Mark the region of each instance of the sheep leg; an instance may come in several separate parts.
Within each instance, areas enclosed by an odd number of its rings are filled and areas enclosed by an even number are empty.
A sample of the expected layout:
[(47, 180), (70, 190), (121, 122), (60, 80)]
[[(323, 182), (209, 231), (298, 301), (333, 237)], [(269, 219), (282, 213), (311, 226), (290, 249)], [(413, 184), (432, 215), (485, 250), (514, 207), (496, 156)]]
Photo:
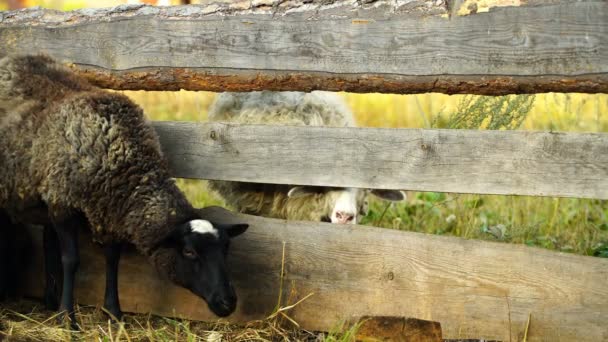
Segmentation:
[(122, 245), (117, 243), (113, 244), (106, 244), (104, 247), (104, 252), (106, 260), (106, 283), (104, 301), (104, 308), (113, 316), (112, 319), (121, 320), (122, 314), (120, 307), (118, 292), (118, 268)]
[(57, 310), (59, 306), (59, 302), (62, 273), (61, 253), (59, 249), (59, 243), (56, 231), (54, 229), (51, 225), (45, 224), (43, 232), (43, 243), (45, 270), (45, 293), (44, 295), (45, 305), (48, 310)]
[(69, 219), (60, 223), (56, 223), (55, 226), (61, 249), (61, 260), (63, 268), (63, 286), (59, 311), (66, 312), (71, 322), (71, 328), (78, 329), (75, 317), (74, 306), (74, 286), (75, 274), (78, 268), (79, 264), (78, 233), (79, 223), (78, 219)]
[(10, 243), (8, 233), (11, 226), (11, 222), (9, 217), (0, 209), (0, 300), (4, 300), (7, 296), (9, 291), (8, 292), (9, 285), (8, 283), (11, 276), (8, 265), (11, 256), (9, 251)]

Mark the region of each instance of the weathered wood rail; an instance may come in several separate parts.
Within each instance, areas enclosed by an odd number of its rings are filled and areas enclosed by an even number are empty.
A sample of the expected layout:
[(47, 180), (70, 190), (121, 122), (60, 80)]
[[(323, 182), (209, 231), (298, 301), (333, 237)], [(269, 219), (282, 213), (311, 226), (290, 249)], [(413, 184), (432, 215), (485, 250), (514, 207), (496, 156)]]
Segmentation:
[(271, 183), (296, 184), (468, 193), (561, 196), (608, 199), (608, 134), (596, 133), (562, 133), (505, 131), (344, 128), (246, 125), (219, 123), (155, 122), (154, 126), (160, 137), (162, 146), (176, 177)]
[(73, 65), (73, 69), (99, 86), (116, 89), (243, 91), (262, 90), (305, 90), (322, 89), (336, 91), (409, 93), (426, 92), (489, 94), (552, 92), (608, 92), (608, 2), (601, 0), (574, 1), (531, 1), (528, 5), (493, 8), (488, 12), (460, 15), (458, 9), (450, 10), (446, 0), (387, 1), (313, 1), (309, 3), (289, 1), (215, 1), (202, 6), (197, 5), (162, 8), (143, 6), (124, 6), (108, 9), (62, 12), (40, 9), (0, 13), (0, 42), (3, 52), (24, 53), (44, 53)]
[[(608, 259), (578, 256), (511, 244), (485, 242), (360, 226), (343, 227), (322, 223), (293, 222), (242, 215), (235, 216), (219, 208), (208, 208), (203, 211), (217, 221), (237, 220), (249, 222), (251, 226), (247, 233), (233, 240), (229, 261), (239, 298), (238, 310), (227, 319), (233, 322), (245, 322), (266, 317), (271, 313), (278, 300), (283, 246), (285, 242), (285, 273), (283, 293), (285, 299), (293, 284), (297, 294), (294, 302), (313, 292), (313, 295), (290, 311), (289, 315), (307, 329), (329, 330), (343, 320), (356, 319), (365, 315), (398, 315), (440, 321), (444, 338), (471, 338), (521, 342), (529, 314), (532, 318), (527, 341), (604, 341), (608, 336)], [(210, 313), (202, 300), (160, 278), (143, 256), (130, 254), (121, 260), (119, 284), (123, 309), (129, 312), (151, 312), (163, 315), (214, 321), (218, 318)], [(101, 305), (103, 301), (104, 271), (103, 254), (86, 239), (81, 248), (83, 259), (78, 273), (77, 298), (80, 303)], [(30, 269), (27, 293), (41, 296), (43, 277), (40, 248), (36, 248), (37, 254), (32, 259), (36, 265)], [(38, 230), (35, 234), (40, 245), (41, 235)]]

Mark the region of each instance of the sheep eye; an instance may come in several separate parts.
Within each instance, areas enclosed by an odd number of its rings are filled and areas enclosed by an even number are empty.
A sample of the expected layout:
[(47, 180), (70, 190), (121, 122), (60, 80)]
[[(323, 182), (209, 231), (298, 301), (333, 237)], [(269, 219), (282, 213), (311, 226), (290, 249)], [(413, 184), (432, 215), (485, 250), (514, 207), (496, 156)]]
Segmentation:
[(190, 259), (196, 259), (197, 257), (197, 253), (192, 249), (187, 247), (182, 250), (182, 252), (183, 256)]

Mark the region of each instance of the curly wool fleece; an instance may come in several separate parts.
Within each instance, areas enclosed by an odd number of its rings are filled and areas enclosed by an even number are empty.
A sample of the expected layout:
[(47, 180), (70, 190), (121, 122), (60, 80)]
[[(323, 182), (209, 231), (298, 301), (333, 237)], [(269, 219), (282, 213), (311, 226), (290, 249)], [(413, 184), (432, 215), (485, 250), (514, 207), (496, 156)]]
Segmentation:
[(18, 221), (27, 222), (30, 218), (29, 211), (44, 209), (50, 222), (58, 222), (75, 214), (84, 214), (96, 239), (101, 242), (122, 241), (132, 242), (141, 253), (152, 256), (153, 264), (169, 264), (170, 255), (155, 255), (156, 247), (176, 225), (194, 219), (198, 216), (170, 177), (167, 164), (161, 153), (158, 137), (145, 119), (141, 109), (124, 95), (95, 88), (49, 58), (42, 56), (8, 56), (0, 58), (0, 207)]

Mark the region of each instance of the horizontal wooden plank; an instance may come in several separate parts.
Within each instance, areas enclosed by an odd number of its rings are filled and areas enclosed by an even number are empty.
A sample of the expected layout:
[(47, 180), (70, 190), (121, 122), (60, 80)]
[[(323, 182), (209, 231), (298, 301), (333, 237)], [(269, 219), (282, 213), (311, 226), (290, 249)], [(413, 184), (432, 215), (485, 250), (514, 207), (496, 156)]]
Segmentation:
[(320, 89), (337, 91), (410, 93), (427, 92), (491, 94), (550, 92), (608, 92), (608, 3), (602, 0), (572, 1), (532, 1), (529, 5), (494, 8), (481, 14), (467, 9), (464, 16), (458, 7), (448, 11), (447, 2), (422, 0), (406, 1), (314, 1), (310, 3), (289, 0), (285, 1), (265, 1), (211, 2), (206, 5), (172, 7), (124, 6), (108, 9), (89, 9), (65, 13), (42, 9), (0, 13), (0, 45), (15, 53), (46, 53), (64, 62), (72, 63), (75, 70), (100, 86), (113, 89), (244, 91), (265, 89), (276, 90), (307, 90)]
[[(343, 320), (354, 320), (366, 315), (404, 316), (441, 322), (443, 338), (476, 338), (521, 342), (529, 315), (531, 319), (527, 341), (603, 341), (608, 337), (608, 260), (554, 252), (518, 245), (494, 243), (360, 226), (339, 227), (323, 223), (290, 222), (242, 215), (236, 217), (220, 208), (206, 208), (203, 213), (216, 220), (243, 220), (250, 223), (250, 229), (232, 243), (229, 262), (239, 298), (237, 311), (227, 319), (233, 322), (243, 322), (263, 318), (270, 314), (277, 302), (280, 284), (283, 244), (285, 248), (284, 299), (294, 286), (295, 292), (294, 302), (312, 293), (310, 297), (288, 312), (304, 329), (327, 330)], [(119, 288), (123, 309), (129, 312), (146, 312), (204, 320), (216, 320), (202, 300), (160, 278), (143, 257), (128, 254), (120, 263)], [(87, 243), (80, 248), (83, 258), (78, 276), (77, 297), (80, 303), (100, 305), (103, 301), (103, 257), (99, 248)], [(28, 294), (41, 295), (42, 277), (40, 255), (32, 257), (37, 264), (29, 270)]]
[(188, 122), (154, 122), (154, 126), (160, 137), (162, 147), (176, 177), (286, 184), (313, 185), (487, 194), (507, 194), (574, 197), (608, 199), (608, 134), (596, 133), (558, 133), (510, 131), (445, 130), (308, 127), (249, 125), (230, 124), (217, 122), (200, 124)]

